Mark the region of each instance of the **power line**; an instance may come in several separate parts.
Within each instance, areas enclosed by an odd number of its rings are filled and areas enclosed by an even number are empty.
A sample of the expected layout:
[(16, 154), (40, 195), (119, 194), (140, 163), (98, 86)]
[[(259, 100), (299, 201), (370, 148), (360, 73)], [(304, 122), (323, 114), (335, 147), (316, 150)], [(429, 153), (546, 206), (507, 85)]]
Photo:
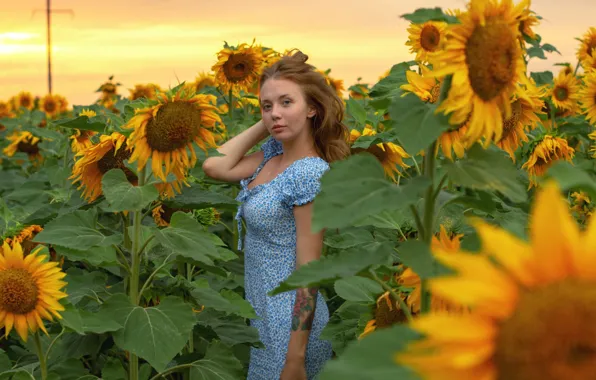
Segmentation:
[(67, 13), (74, 17), (74, 11), (70, 9), (52, 9), (51, 4), (51, 0), (46, 0), (46, 9), (37, 9), (32, 11), (32, 18), (38, 12), (46, 12), (47, 30), (47, 55), (48, 77), (48, 93), (51, 94), (52, 92), (52, 71), (51, 40), (51, 13)]

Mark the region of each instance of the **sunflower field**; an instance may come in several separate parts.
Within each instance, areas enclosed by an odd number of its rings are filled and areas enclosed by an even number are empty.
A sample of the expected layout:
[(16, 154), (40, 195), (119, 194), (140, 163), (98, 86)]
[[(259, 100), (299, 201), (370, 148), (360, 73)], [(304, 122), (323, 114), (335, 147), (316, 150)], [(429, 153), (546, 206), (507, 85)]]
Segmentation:
[[(374, 83), (355, 83), (347, 88), (325, 68), (319, 70), (345, 102), (344, 124), (350, 128), (351, 156), (330, 166), (314, 204), (313, 229), (325, 229), (323, 257), (293, 272), (269, 295), (318, 286), (329, 306), (331, 318), (323, 333), (336, 354), (318, 377), (323, 380), (402, 379), (589, 379), (596, 374), (596, 223), (590, 222), (596, 198), (596, 26), (577, 39), (577, 62), (560, 62), (556, 71), (530, 72), (527, 63), (560, 53), (539, 35), (540, 16), (531, 11), (529, 0), (470, 0), (463, 10), (419, 9), (407, 15), (411, 61), (394, 64)], [(113, 76), (99, 87), (95, 104), (71, 106), (61, 95), (34, 96), (26, 90), (0, 103), (0, 379), (227, 380), (246, 378), (250, 347), (262, 347), (257, 331), (247, 321), (258, 316), (244, 297), (244, 253), (236, 249), (239, 237), (236, 218), (238, 185), (214, 181), (203, 173), (200, 163), (224, 142), (260, 120), (258, 81), (261, 70), (294, 50), (277, 51), (254, 42), (222, 47), (214, 56), (213, 68), (168, 90), (156, 84), (139, 84), (125, 93)]]

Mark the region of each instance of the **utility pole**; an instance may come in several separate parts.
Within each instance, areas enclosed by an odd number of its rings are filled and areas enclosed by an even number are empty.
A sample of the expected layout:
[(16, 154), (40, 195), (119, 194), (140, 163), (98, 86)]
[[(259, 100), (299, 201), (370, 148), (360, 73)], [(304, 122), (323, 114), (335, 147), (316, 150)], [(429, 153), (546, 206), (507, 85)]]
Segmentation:
[(51, 39), (51, 13), (67, 13), (74, 17), (74, 12), (70, 9), (51, 9), (51, 0), (46, 0), (46, 9), (44, 10), (39, 9), (33, 11), (32, 18), (38, 12), (43, 12), (45, 11), (46, 15), (47, 27), (47, 55), (48, 77), (48, 93), (52, 95), (52, 59), (51, 54), (52, 50)]

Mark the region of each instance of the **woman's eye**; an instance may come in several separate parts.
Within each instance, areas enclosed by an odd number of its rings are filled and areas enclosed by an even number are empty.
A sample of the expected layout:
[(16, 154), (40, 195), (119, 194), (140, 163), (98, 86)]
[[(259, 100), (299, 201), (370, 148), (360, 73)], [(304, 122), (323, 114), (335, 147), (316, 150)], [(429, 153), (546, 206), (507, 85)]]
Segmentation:
[(282, 104), (287, 105), (291, 103), (291, 101), (287, 99), (282, 102), (284, 103)]

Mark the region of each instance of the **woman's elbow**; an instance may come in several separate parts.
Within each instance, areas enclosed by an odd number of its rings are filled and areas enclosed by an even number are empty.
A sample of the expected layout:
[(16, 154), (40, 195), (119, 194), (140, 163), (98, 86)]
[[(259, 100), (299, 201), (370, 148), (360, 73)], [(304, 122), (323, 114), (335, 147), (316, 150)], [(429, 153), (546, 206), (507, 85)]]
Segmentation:
[(210, 177), (214, 179), (218, 179), (217, 166), (214, 161), (207, 158), (202, 164), (202, 169), (205, 174)]

